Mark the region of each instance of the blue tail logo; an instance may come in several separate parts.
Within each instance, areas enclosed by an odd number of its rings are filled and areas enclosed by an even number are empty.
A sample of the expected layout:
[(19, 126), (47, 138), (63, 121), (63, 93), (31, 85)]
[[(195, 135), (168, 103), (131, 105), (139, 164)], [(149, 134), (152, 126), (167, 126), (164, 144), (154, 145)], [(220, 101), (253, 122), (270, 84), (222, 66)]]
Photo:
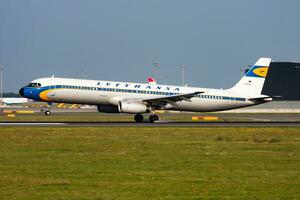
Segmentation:
[(245, 76), (253, 77), (257, 77), (266, 78), (268, 71), (268, 67), (258, 66), (253, 66), (246, 74)]

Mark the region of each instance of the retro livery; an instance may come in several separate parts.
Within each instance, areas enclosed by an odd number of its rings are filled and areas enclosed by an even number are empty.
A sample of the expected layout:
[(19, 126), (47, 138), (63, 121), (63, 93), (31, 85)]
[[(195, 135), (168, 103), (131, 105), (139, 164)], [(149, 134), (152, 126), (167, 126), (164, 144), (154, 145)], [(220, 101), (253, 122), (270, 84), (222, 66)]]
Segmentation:
[[(267, 102), (273, 99), (269, 96), (261, 94), (262, 89), (268, 72), (268, 68), (271, 62), (271, 58), (260, 58), (234, 87), (227, 89), (215, 89), (192, 87), (186, 87), (167, 85), (107, 81), (89, 80), (52, 77), (37, 79), (20, 89), (21, 96), (38, 101), (61, 103), (69, 103), (97, 105), (99, 112), (112, 113), (128, 113), (135, 114), (134, 118), (137, 123), (143, 121), (143, 113), (151, 113), (149, 120), (153, 122), (159, 119), (154, 110), (171, 110), (200, 112), (219, 111), (233, 109), (250, 106)], [(50, 109), (45, 111), (45, 115), (51, 115)]]

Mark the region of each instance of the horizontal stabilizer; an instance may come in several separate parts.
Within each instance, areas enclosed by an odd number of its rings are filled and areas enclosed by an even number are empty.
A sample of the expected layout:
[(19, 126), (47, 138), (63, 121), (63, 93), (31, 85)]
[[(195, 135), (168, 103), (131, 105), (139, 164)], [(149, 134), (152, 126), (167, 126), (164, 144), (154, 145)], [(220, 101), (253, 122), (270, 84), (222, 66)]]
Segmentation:
[(268, 96), (264, 97), (251, 98), (247, 99), (250, 101), (257, 102), (268, 102), (273, 100), (273, 97)]

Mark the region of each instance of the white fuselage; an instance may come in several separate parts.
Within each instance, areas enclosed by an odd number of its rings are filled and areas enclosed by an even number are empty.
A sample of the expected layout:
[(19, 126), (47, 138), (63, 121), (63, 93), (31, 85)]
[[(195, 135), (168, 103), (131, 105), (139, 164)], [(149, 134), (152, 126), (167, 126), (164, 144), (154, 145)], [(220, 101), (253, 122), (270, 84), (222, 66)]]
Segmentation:
[[(135, 119), (137, 122), (142, 121), (140, 114), (154, 111), (159, 109), (172, 110), (201, 112), (218, 111), (226, 110), (250, 106), (267, 102), (273, 100), (268, 96), (262, 94), (264, 83), (267, 76), (269, 67), (271, 62), (271, 58), (259, 58), (258, 60), (241, 79), (240, 81), (231, 88), (226, 90), (168, 85), (149, 84), (108, 81), (89, 80), (62, 78), (43, 78), (32, 81), (29, 85), (23, 87), (20, 91), (21, 96), (39, 101), (97, 105), (99, 112), (120, 113), (118, 112), (136, 114)], [(157, 116), (152, 115), (150, 121), (158, 120)]]
[(189, 99), (179, 101), (165, 105), (162, 109), (201, 112), (216, 111), (232, 109), (255, 105), (255, 103), (247, 99), (252, 97), (250, 96), (243, 95), (233, 90), (226, 90), (191, 87), (187, 87), (168, 85), (158, 85), (137, 83), (106, 81), (91, 80), (60, 78), (43, 78), (32, 81), (32, 83), (39, 83), (40, 85), (36, 87), (25, 87), (26, 91), (23, 96), (36, 100), (50, 102), (83, 104), (96, 105), (111, 105), (118, 106), (119, 101), (128, 100), (140, 100), (152, 98), (157, 98), (197, 92), (203, 92)]

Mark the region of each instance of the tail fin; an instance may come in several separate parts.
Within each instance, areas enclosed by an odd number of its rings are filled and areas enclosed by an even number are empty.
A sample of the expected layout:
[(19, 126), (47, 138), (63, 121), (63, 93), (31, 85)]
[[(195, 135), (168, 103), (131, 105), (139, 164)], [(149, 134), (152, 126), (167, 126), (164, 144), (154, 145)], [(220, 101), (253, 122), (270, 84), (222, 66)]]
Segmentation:
[(155, 79), (152, 77), (148, 77), (147, 80), (149, 84), (153, 84), (153, 85), (157, 84)]
[(271, 62), (271, 58), (260, 58), (249, 70), (235, 86), (230, 89), (235, 91), (239, 93), (243, 93), (248, 95), (251, 96), (257, 96), (261, 95), (261, 94), (265, 80), (267, 76), (269, 67)]

